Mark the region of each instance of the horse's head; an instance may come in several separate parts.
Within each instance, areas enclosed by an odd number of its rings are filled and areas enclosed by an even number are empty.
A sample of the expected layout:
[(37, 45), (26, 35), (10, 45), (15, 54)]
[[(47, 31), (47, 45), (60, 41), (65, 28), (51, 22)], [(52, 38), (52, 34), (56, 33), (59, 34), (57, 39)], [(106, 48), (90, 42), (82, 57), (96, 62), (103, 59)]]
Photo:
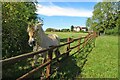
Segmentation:
[(29, 36), (28, 44), (31, 46), (35, 46), (36, 38), (37, 34), (36, 36), (38, 30), (38, 26), (42, 26), (42, 23), (38, 23), (37, 25), (32, 24), (28, 24), (28, 25), (27, 31)]
[(27, 32), (28, 32), (29, 37), (28, 44), (31, 46), (35, 46), (35, 31), (36, 33), (35, 28), (33, 24), (28, 24)]

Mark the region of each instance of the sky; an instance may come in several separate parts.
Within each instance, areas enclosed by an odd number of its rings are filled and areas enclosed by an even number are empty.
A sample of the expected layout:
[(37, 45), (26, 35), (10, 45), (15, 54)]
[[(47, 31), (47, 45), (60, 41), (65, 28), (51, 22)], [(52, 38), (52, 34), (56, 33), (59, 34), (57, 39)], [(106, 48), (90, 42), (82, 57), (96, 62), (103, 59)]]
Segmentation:
[(40, 2), (35, 6), (37, 7), (37, 11), (36, 12), (38, 15), (38, 17), (42, 18), (44, 23), (43, 28), (45, 31), (48, 28), (63, 29), (70, 29), (71, 25), (76, 26), (86, 26), (86, 22), (87, 18), (92, 16), (93, 15), (92, 13), (94, 9), (95, 4), (97, 4), (97, 2)]

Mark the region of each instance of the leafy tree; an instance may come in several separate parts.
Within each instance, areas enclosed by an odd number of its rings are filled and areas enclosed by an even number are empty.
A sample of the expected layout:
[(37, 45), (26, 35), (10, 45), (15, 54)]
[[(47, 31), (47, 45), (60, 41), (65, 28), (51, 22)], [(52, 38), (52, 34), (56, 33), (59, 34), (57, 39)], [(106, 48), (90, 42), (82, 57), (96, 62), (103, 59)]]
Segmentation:
[(72, 24), (71, 29), (72, 32), (74, 27), (74, 26)]
[(36, 20), (37, 16), (35, 12), (36, 10), (35, 4), (32, 2), (4, 2), (6, 3), (2, 3), (2, 29), (3, 27), (2, 32), (2, 47), (3, 59), (6, 58), (17, 55), (27, 52), (28, 52), (32, 49), (28, 46), (28, 35), (26, 31), (28, 23), (29, 22), (33, 21), (31, 20)]
[[(37, 14), (35, 13), (36, 9), (34, 2), (4, 2), (6, 3), (2, 3), (2, 57), (3, 59), (7, 58), (21, 54), (32, 51), (32, 48), (29, 47), (28, 42), (28, 36), (27, 29), (28, 23), (32, 23), (31, 22), (35, 23), (37, 19)], [(4, 65), (3, 64), (2, 73), (2, 78), (8, 79), (12, 79), (13, 80), (17, 78), (21, 75), (25, 73), (27, 71), (31, 69), (29, 68), (25, 68), (26, 66), (30, 66), (30, 64), (26, 58), (25, 60), (23, 60), (17, 63), (10, 65), (12, 64)], [(21, 66), (21, 70), (20, 68)]]
[(91, 18), (88, 18), (86, 22), (86, 27), (91, 27), (92, 23), (92, 22)]
[[(87, 27), (88, 26), (91, 21), (91, 26), (92, 29), (100, 32), (105, 32), (103, 33), (109, 32), (106, 30), (112, 30), (116, 29), (114, 30), (118, 29), (116, 27), (118, 26), (118, 22), (117, 24), (119, 17), (118, 19), (119, 14), (118, 9), (118, 4), (120, 3), (116, 2), (100, 2), (94, 6), (93, 17), (92, 15), (91, 20), (89, 23), (89, 19), (90, 21), (89, 17), (87, 21), (86, 22)], [(117, 31), (116, 33), (118, 33)]]
[(47, 28), (46, 31), (47, 32), (51, 32), (51, 31), (55, 32), (55, 29), (51, 28)]
[(70, 30), (68, 29), (62, 29), (61, 32), (70, 32)]

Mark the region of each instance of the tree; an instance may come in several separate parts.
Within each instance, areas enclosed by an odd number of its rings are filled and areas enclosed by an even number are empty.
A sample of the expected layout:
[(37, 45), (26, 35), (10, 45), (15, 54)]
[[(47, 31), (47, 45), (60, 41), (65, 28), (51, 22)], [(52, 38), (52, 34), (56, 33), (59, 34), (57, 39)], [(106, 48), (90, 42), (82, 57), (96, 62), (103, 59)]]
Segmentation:
[(86, 27), (90, 30), (92, 30), (92, 19), (90, 18), (88, 18), (86, 22)]
[(68, 29), (62, 29), (61, 32), (70, 32), (70, 30)]
[[(36, 7), (34, 3), (35, 2), (4, 2), (6, 3), (2, 3), (2, 59), (8, 58), (11, 57), (22, 54), (28, 52), (32, 51), (32, 48), (29, 47), (28, 42), (28, 36), (27, 29), (28, 23), (32, 22), (30, 21), (36, 22), (37, 18), (37, 16), (35, 12), (36, 11)], [(25, 60), (20, 61), (17, 63), (11, 65), (9, 64), (3, 65), (2, 78), (9, 79), (17, 78), (21, 75), (25, 73), (22, 71), (26, 71), (25, 66), (31, 66), (28, 64), (30, 64), (28, 60), (29, 59), (25, 59)], [(21, 71), (20, 69), (21, 66)]]
[(92, 23), (92, 22), (91, 18), (88, 18), (86, 22), (86, 27), (91, 27)]
[[(102, 32), (106, 33), (107, 30), (113, 30), (114, 32), (113, 28), (114, 29), (116, 30), (119, 13), (118, 15), (118, 2), (100, 2), (94, 6), (93, 16), (91, 18), (91, 23), (92, 21), (91, 27), (92, 29), (98, 31), (98, 32)], [(89, 17), (86, 23), (86, 25), (89, 25), (90, 21), (89, 23)]]
[(47, 28), (46, 31), (47, 32), (55, 31), (55, 29), (51, 28)]
[(6, 58), (21, 54), (27, 52), (28, 52), (32, 49), (28, 46), (28, 35), (26, 31), (28, 23), (29, 21), (30, 23), (33, 19), (35, 21), (37, 17), (36, 12), (35, 14), (36, 9), (35, 4), (32, 2), (21, 2), (17, 3), (16, 1), (16, 3), (12, 2), (5, 2), (7, 3), (2, 3), (2, 47), (3, 59)]
[(46, 32), (60, 32), (60, 29), (48, 28), (47, 27)]
[(72, 24), (71, 29), (72, 32), (74, 28), (74, 27)]

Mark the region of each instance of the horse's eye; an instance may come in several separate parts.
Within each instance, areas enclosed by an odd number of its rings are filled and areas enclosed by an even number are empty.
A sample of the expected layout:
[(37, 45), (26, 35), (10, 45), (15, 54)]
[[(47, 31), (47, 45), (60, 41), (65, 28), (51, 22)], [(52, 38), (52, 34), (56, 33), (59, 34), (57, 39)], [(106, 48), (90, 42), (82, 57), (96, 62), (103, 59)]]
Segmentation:
[(35, 34), (33, 34), (32, 36), (33, 38)]
[(32, 37), (34, 37), (36, 35), (33, 33)]

